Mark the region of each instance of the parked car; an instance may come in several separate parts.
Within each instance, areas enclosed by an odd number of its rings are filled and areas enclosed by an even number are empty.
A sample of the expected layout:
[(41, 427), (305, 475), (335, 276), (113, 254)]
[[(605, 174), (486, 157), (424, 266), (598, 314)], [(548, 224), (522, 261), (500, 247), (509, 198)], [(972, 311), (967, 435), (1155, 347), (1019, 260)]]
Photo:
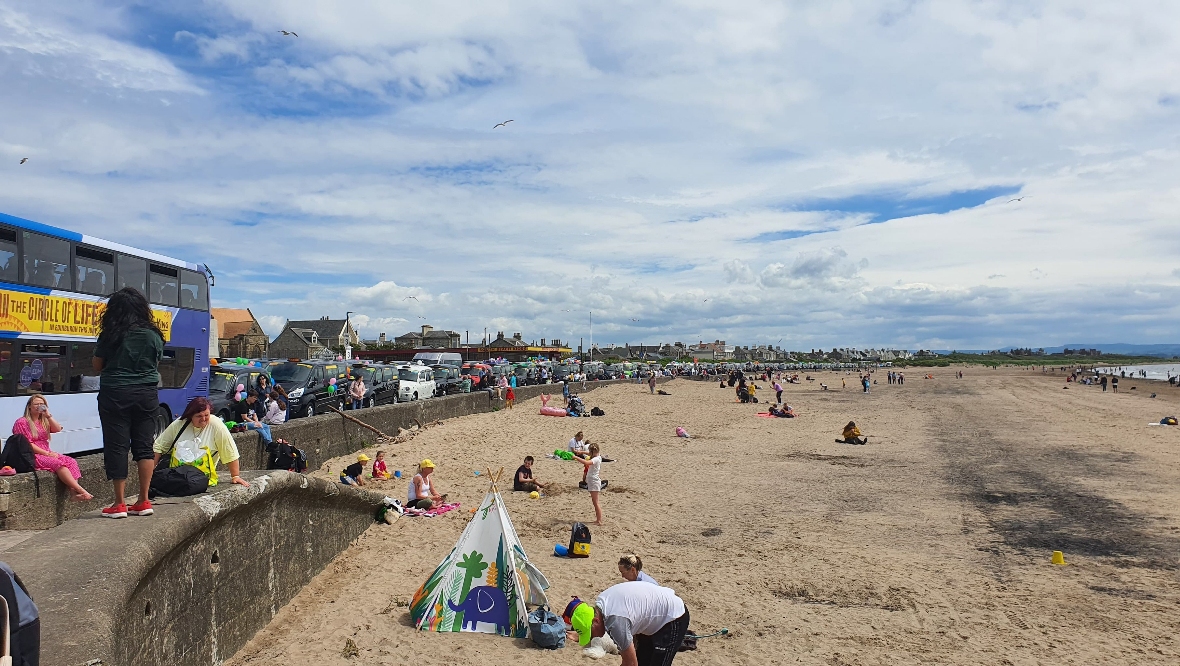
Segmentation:
[(362, 409), (382, 405), (397, 403), (398, 384), (397, 369), (393, 366), (354, 362), (350, 370), (351, 377), (360, 375), (365, 383), (366, 391), (362, 403)]
[(238, 385), (243, 385), (247, 390), (257, 388), (259, 375), (267, 375), (273, 386), (274, 382), (269, 372), (264, 368), (233, 364), (211, 366), (210, 371), (209, 399), (212, 405), (212, 412), (224, 420), (232, 420), (232, 408)]
[(328, 405), (343, 410), (347, 396), (347, 386), (348, 362), (339, 361), (309, 360), (307, 361), (287, 361), (271, 367), (271, 375), (275, 382), (287, 392), (289, 407), (290, 418), (307, 417), (326, 411)]
[(462, 381), (459, 369), (452, 365), (436, 364), (431, 366), (434, 375), (436, 386), (435, 395), (439, 396), (455, 394), (461, 392)]
[(404, 365), (398, 367), (399, 390), (398, 399), (403, 402), (420, 400), (434, 396), (436, 387), (433, 367), (418, 364)]
[(452, 352), (417, 352), (410, 363), (420, 363), (426, 365), (435, 365), (439, 364), (457, 367), (461, 367), (463, 363), (463, 359), (461, 354)]

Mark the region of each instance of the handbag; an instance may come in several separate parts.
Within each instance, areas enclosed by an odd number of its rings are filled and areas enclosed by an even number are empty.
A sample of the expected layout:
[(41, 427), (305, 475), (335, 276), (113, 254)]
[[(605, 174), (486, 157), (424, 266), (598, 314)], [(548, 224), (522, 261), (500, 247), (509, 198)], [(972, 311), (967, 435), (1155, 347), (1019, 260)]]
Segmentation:
[(149, 491), (149, 499), (154, 499), (159, 496), (168, 497), (184, 497), (203, 493), (207, 491), (209, 486), (209, 477), (202, 471), (193, 465), (185, 464), (174, 467), (170, 466), (171, 453), (180, 437), (189, 426), (190, 421), (186, 420), (183, 426), (177, 434), (167, 452), (164, 452), (153, 473)]
[(566, 636), (564, 624), (560, 618), (550, 610), (548, 606), (542, 606), (529, 613), (528, 618), (531, 638), (539, 647), (552, 650), (561, 649), (565, 644)]

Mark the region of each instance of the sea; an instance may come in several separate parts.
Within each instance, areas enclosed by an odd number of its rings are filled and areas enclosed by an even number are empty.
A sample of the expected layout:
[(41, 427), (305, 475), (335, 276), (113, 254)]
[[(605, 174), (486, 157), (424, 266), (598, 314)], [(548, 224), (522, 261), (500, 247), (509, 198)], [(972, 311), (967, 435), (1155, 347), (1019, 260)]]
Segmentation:
[(1142, 378), (1167, 381), (1170, 376), (1180, 375), (1180, 361), (1175, 361), (1170, 363), (1120, 366), (1101, 366), (1094, 368), (1097, 372), (1105, 374), (1118, 374), (1124, 371), (1128, 377)]

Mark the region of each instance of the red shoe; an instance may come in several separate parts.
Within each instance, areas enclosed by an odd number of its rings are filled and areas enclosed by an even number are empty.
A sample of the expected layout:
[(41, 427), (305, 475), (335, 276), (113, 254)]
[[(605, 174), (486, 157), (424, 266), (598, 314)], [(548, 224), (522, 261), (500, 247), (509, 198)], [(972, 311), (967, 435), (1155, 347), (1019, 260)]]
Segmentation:
[(127, 514), (135, 516), (148, 516), (153, 515), (154, 511), (149, 500), (143, 500), (130, 506), (127, 510)]
[(128, 517), (127, 508), (126, 504), (118, 504), (109, 507), (103, 508), (101, 514), (103, 517), (114, 518), (116, 519)]

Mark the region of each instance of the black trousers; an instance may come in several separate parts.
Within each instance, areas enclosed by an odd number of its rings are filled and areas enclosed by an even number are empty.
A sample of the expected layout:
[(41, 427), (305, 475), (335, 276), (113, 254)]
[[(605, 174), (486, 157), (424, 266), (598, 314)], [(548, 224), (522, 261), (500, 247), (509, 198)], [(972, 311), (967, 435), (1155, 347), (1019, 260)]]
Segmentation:
[(136, 385), (121, 387), (101, 388), (98, 395), (98, 407), (104, 446), (104, 467), (108, 480), (125, 480), (128, 476), (128, 451), (136, 461), (152, 458), (157, 414), (159, 407), (157, 387), (153, 385)]
[(638, 666), (668, 666), (672, 663), (687, 632), (689, 623), (689, 613), (687, 606), (683, 615), (665, 625), (655, 634), (650, 636), (640, 635), (633, 636)]

